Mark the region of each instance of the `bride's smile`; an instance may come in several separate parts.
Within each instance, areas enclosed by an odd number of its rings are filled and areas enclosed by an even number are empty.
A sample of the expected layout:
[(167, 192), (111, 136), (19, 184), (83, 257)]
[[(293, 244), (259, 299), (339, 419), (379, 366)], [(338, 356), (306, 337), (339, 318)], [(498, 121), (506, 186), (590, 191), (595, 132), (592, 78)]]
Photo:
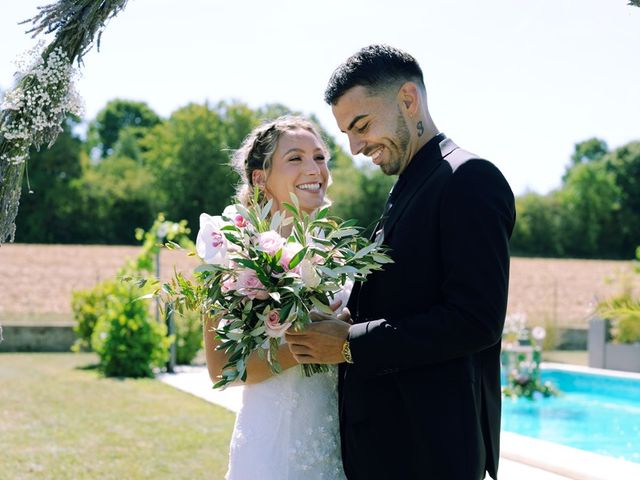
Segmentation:
[(273, 198), (277, 208), (284, 202), (290, 202), (290, 192), (294, 192), (298, 198), (301, 209), (309, 213), (323, 205), (326, 190), (330, 181), (330, 176), (327, 164), (328, 154), (319, 139), (310, 131), (301, 128), (286, 131), (282, 133), (273, 156), (271, 168), (267, 175), (265, 189), (268, 195)]

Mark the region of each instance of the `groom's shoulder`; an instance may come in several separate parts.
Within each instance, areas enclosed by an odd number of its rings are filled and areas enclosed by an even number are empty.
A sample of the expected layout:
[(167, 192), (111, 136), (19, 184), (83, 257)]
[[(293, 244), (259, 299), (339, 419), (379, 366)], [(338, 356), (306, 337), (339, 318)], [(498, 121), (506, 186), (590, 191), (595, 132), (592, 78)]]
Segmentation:
[(452, 174), (456, 173), (462, 166), (472, 161), (478, 161), (492, 163), (476, 154), (461, 148), (449, 138), (445, 138), (439, 145), (441, 154), (443, 159), (451, 170)]
[(449, 171), (449, 186), (455, 188), (453, 185), (470, 187), (472, 185), (476, 188), (488, 187), (490, 185), (509, 192), (511, 191), (507, 181), (497, 166), (485, 158), (481, 156), (461, 148), (454, 143), (450, 141), (441, 143), (441, 149), (443, 160)]

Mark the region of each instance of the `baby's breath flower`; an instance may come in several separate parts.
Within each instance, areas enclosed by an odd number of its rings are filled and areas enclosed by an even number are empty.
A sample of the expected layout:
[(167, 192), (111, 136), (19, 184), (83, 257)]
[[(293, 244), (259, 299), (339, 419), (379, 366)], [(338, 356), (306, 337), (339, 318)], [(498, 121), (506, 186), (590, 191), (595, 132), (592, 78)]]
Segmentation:
[[(45, 61), (42, 56), (44, 44), (40, 43), (17, 59), (16, 64), (18, 71), (16, 75), (20, 80), (17, 87), (5, 94), (1, 106), (2, 110), (9, 110), (14, 113), (6, 117), (0, 128), (0, 134), (4, 139), (31, 143), (38, 147), (43, 144), (52, 145), (61, 130), (61, 124), (67, 113), (82, 114), (82, 103), (74, 85), (75, 71), (61, 47), (50, 52)], [(7, 158), (12, 164), (18, 164), (26, 160), (26, 155), (11, 147), (7, 150), (11, 153)]]

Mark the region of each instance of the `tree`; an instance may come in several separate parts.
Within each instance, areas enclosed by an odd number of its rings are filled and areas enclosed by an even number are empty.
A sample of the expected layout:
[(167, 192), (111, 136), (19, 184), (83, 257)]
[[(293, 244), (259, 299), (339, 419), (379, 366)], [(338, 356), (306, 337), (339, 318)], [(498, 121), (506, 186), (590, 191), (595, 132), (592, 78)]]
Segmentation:
[(73, 131), (79, 120), (73, 117), (68, 117), (56, 142), (51, 148), (38, 151), (33, 147), (30, 153), (28, 175), (30, 190), (25, 182), (19, 213), (17, 217), (16, 238), (18, 242), (53, 243), (70, 243), (76, 241), (73, 233), (75, 220), (71, 214), (77, 202), (77, 195), (72, 183), (82, 176), (81, 159), (82, 141)]
[(608, 233), (619, 237), (621, 242), (619, 255), (623, 258), (632, 258), (636, 248), (640, 243), (640, 142), (632, 142), (613, 151), (605, 157), (608, 167), (615, 177), (615, 182), (619, 190), (619, 220), (615, 229)]
[(99, 113), (89, 125), (88, 132), (88, 147), (93, 148), (98, 148), (103, 158), (111, 154), (121, 132), (128, 127), (135, 127), (127, 133), (141, 139), (148, 129), (160, 123), (161, 119), (155, 112), (148, 107), (146, 103), (119, 99), (111, 100)]
[(219, 214), (230, 201), (235, 192), (235, 186), (238, 182), (238, 177), (229, 165), (230, 151), (239, 147), (241, 141), (258, 122), (257, 114), (243, 104), (222, 102), (215, 106), (191, 104), (174, 112), (167, 122), (156, 125), (140, 143), (148, 150), (142, 154), (143, 162), (155, 172), (155, 188), (162, 196), (161, 202), (163, 211), (171, 218), (186, 218), (192, 228), (197, 229), (199, 215), (203, 212)]
[(73, 211), (73, 215), (75, 223), (72, 229), (76, 243), (109, 244), (136, 244), (135, 229), (151, 225), (156, 214), (156, 196), (153, 188), (154, 176), (146, 167), (127, 157), (111, 156), (94, 166), (86, 164), (82, 177), (73, 183), (78, 201)]
[(565, 256), (564, 246), (561, 240), (561, 235), (563, 220), (562, 206), (557, 192), (553, 192), (547, 195), (541, 195), (530, 191), (516, 199), (517, 220), (511, 240), (512, 253), (516, 255), (528, 256), (559, 257)]
[(573, 168), (579, 165), (600, 160), (608, 151), (607, 143), (603, 140), (594, 137), (585, 141), (575, 144), (573, 153), (570, 159), (570, 163), (562, 177), (563, 183), (565, 182)]
[(563, 188), (559, 193), (560, 201), (563, 207), (565, 220), (560, 233), (565, 253), (573, 257), (589, 258), (616, 257), (620, 255), (621, 249), (620, 237), (616, 233), (618, 229), (620, 208), (620, 189), (616, 182), (615, 174), (602, 159), (576, 164), (569, 172)]

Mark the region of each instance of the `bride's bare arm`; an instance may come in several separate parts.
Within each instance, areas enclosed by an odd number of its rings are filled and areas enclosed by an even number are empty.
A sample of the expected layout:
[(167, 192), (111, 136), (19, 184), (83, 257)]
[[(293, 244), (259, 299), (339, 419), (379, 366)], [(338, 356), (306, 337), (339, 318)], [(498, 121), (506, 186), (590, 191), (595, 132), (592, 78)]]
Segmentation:
[[(205, 317), (203, 324), (203, 329), (205, 354), (207, 366), (210, 378), (215, 382), (219, 380), (218, 376), (221, 374), (222, 369), (227, 362), (227, 355), (222, 351), (215, 348), (221, 343), (215, 339), (216, 335), (213, 330), (213, 326), (216, 319), (209, 317)], [(249, 357), (246, 364), (247, 372), (247, 376), (245, 384), (252, 384), (259, 383), (273, 376), (270, 368), (265, 359), (261, 358), (255, 351)], [(298, 364), (287, 345), (280, 345), (278, 352), (278, 358), (280, 365), (283, 370), (290, 368)]]

